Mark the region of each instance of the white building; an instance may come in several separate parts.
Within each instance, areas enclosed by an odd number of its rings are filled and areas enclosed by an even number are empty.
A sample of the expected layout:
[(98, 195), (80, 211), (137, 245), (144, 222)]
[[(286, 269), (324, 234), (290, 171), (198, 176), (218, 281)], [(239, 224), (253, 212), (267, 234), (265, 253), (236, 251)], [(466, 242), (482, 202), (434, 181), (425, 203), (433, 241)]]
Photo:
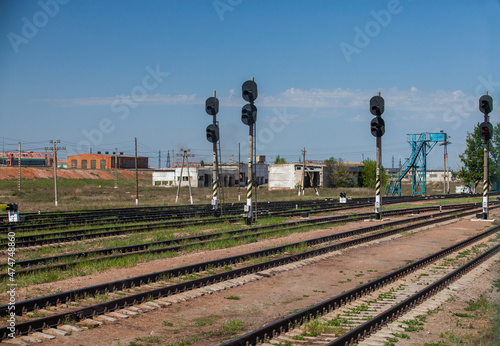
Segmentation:
[(453, 181), (453, 173), (450, 169), (445, 174), (444, 170), (430, 170), (428, 169), (426, 173), (426, 178), (427, 182), (443, 182), (446, 175), (446, 180), (449, 181)]
[[(195, 165), (195, 167), (189, 167), (189, 174), (187, 166), (183, 167), (155, 169), (152, 176), (152, 183), (156, 186), (178, 186), (180, 179), (182, 169), (182, 176), (181, 187), (188, 186), (190, 181), (192, 187), (212, 187), (212, 164), (204, 164), (203, 166)], [(222, 163), (219, 168), (220, 172), (220, 179), (222, 187), (244, 186), (246, 185), (248, 166), (247, 164), (241, 164), (238, 171), (238, 163)], [(268, 165), (264, 163), (258, 163), (255, 165), (256, 179), (260, 185), (268, 183)]]
[[(278, 189), (294, 189), (302, 185), (303, 175), (303, 163), (290, 163), (288, 164), (277, 164), (269, 166), (269, 179), (268, 188), (269, 190)], [(329, 187), (330, 183), (330, 168), (322, 162), (318, 163), (306, 163), (306, 170), (304, 180), (304, 188), (317, 187)], [(357, 186), (361, 180), (361, 172), (364, 164), (360, 162), (344, 162), (345, 167), (352, 173), (355, 186)]]

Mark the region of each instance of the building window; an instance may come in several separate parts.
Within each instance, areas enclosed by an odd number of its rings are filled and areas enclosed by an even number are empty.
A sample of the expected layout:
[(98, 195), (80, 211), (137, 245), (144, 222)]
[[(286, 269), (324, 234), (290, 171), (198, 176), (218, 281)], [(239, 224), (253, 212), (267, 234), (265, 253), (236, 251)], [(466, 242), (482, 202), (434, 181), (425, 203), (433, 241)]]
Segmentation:
[(87, 160), (81, 160), (81, 168), (83, 169), (87, 169)]
[(96, 160), (92, 160), (90, 161), (91, 165), (91, 169), (96, 169)]
[(106, 160), (100, 160), (100, 169), (106, 169)]
[(183, 176), (182, 179), (184, 181), (188, 181), (188, 177), (187, 176)]
[(71, 168), (77, 168), (77, 160), (71, 160)]

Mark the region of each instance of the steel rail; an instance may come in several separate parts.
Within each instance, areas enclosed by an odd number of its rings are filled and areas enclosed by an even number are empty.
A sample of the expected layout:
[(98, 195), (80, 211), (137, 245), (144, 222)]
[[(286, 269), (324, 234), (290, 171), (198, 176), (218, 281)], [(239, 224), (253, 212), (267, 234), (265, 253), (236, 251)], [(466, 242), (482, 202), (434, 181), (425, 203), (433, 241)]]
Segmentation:
[(346, 346), (355, 344), (375, 332), (383, 326), (393, 321), (424, 301), (445, 288), (460, 277), (488, 259), (500, 251), (500, 243), (494, 247), (478, 256), (442, 278), (409, 297), (366, 322), (348, 332), (331, 342), (327, 344), (328, 346), (339, 345), (344, 345)]
[[(370, 231), (387, 225), (378, 224), (373, 226), (331, 235), (254, 252), (186, 266), (127, 279), (93, 286), (33, 299), (16, 303), (16, 314), (20, 316), (24, 312), (47, 306), (55, 305), (80, 298), (124, 289), (158, 281), (166, 277), (176, 277), (206, 270), (210, 268), (235, 264), (253, 258), (268, 256), (283, 252), (289, 247), (305, 244), (310, 246)], [(151, 296), (143, 292), (133, 296), (129, 296), (134, 302), (138, 299), (154, 299), (221, 281), (248, 274), (334, 251), (392, 235), (401, 232), (452, 219), (461, 216), (451, 215), (439, 218), (433, 218), (437, 215), (424, 216), (431, 219), (424, 222), (406, 226), (380, 233), (316, 249), (255, 265), (229, 271), (222, 273), (151, 291)], [(8, 305), (0, 306), (0, 315), (8, 314)], [(131, 302), (129, 299), (121, 302)]]
[[(132, 214), (142, 213), (154, 210), (168, 213), (183, 212), (189, 211), (194, 212), (202, 210), (210, 211), (212, 207), (208, 204), (202, 204), (193, 206), (189, 205), (183, 206), (162, 206), (125, 208), (99, 209), (65, 212), (52, 212), (40, 214), (34, 213), (25, 213), (21, 215), (29, 220), (34, 221), (41, 219), (72, 218), (70, 217), (80, 218), (84, 218), (81, 223), (89, 223), (89, 216), (95, 219), (104, 216), (115, 216), (119, 215), (124, 216)], [(462, 195), (440, 195), (423, 197), (399, 196), (392, 197), (384, 199), (388, 202), (391, 201), (415, 201), (433, 199), (458, 198), (466, 198), (476, 196), (472, 195), (460, 194)], [(259, 202), (259, 206), (268, 204), (279, 205), (287, 205), (291, 206), (300, 205), (314, 205), (318, 203), (324, 203), (324, 201), (329, 201), (338, 205), (346, 205), (340, 204), (333, 198), (325, 198), (325, 200), (299, 200), (285, 201)], [(28, 222), (14, 225), (9, 223), (4, 223), (6, 226), (0, 226), (0, 231), (12, 228), (20, 229), (23, 227), (29, 227), (35, 224)], [(347, 205), (361, 203), (359, 202), (370, 203), (374, 202), (372, 197), (367, 197), (353, 199), (348, 201)], [(236, 206), (242, 209), (243, 203), (228, 203), (225, 208)], [(62, 225), (71, 223), (71, 220), (61, 223)], [(77, 223), (75, 219), (73, 223)]]
[[(21, 261), (16, 262), (16, 267), (24, 268), (37, 265), (59, 261), (66, 259), (76, 259), (85, 258), (95, 255), (110, 255), (118, 252), (118, 255), (98, 258), (89, 260), (86, 262), (108, 260), (114, 258), (122, 257), (126, 255), (134, 255), (148, 253), (160, 253), (170, 251), (179, 251), (182, 249), (205, 244), (203, 243), (193, 243), (193, 241), (208, 242), (218, 241), (225, 236), (230, 235), (235, 239), (238, 234), (249, 233), (243, 237), (255, 237), (259, 235), (258, 230), (271, 230), (277, 228), (281, 231), (283, 227), (290, 229), (297, 228), (305, 226), (337, 222), (351, 222), (358, 221), (372, 215), (372, 213), (362, 213), (351, 215), (342, 215), (305, 220), (295, 221), (262, 226), (258, 226), (230, 231), (207, 234), (162, 241), (152, 242), (140, 244), (67, 254)], [(56, 269), (64, 270), (79, 264), (79, 262), (73, 262), (71, 263), (57, 264), (45, 267), (32, 268), (25, 270), (17, 270), (16, 275), (30, 273), (37, 271), (44, 271)], [(396, 215), (412, 213), (416, 210), (423, 211), (431, 211), (440, 208), (432, 205), (431, 207), (426, 207), (407, 209), (402, 209), (386, 212), (386, 215)], [(388, 223), (396, 225), (418, 219), (418, 218), (396, 221)], [(470, 208), (475, 208), (471, 204), (458, 209), (458, 211)], [(0, 273), (0, 280), (5, 279), (9, 273)], [(168, 246), (163, 248), (152, 249), (150, 248), (159, 245)], [(7, 267), (8, 263), (1, 263), (0, 268)], [(454, 208), (451, 212), (457, 212)]]
[(270, 339), (275, 336), (293, 329), (295, 325), (299, 325), (306, 321), (330, 312), (347, 303), (354, 301), (358, 298), (374, 292), (378, 288), (388, 285), (396, 280), (409, 274), (422, 267), (434, 262), (439, 259), (453, 252), (471, 244), (500, 230), (500, 226), (496, 226), (484, 232), (453, 245), (408, 265), (394, 271), (374, 280), (368, 282), (341, 294), (313, 306), (269, 324), (263, 327), (248, 333), (242, 336), (221, 344), (221, 346), (256, 345), (266, 339)]

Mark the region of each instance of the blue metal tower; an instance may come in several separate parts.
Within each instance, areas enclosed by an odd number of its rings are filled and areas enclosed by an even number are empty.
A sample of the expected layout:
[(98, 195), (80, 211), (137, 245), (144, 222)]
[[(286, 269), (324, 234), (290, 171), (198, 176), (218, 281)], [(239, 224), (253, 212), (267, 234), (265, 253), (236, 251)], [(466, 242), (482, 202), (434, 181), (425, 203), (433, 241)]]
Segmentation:
[(391, 177), (386, 186), (385, 191), (387, 196), (401, 195), (401, 181), (411, 170), (412, 182), (412, 195), (421, 194), (426, 196), (426, 164), (427, 156), (437, 143), (446, 141), (446, 133), (422, 133), (420, 134), (408, 134), (407, 140), (411, 147), (412, 151), (411, 155), (400, 169), (399, 172)]

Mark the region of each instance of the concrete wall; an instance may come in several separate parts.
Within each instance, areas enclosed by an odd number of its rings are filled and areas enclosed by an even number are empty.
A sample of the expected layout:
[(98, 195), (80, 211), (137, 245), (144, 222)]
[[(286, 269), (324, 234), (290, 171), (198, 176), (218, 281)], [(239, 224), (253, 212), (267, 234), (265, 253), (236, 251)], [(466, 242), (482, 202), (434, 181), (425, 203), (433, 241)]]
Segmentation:
[(302, 176), (301, 175), (302, 170), (296, 171), (295, 164), (277, 164), (269, 166), (268, 190), (279, 189), (294, 189), (297, 183), (297, 181), (301, 180), (297, 178)]
[[(444, 180), (445, 173), (441, 169), (441, 171), (432, 170), (427, 170), (426, 174), (426, 178), (427, 182), (443, 182)], [(448, 171), (447, 177), (447, 181), (451, 181), (453, 180), (452, 173), (451, 171)]]
[[(221, 164), (219, 171), (220, 171), (220, 184), (224, 187), (242, 186), (246, 186), (247, 165), (242, 164), (238, 174), (238, 163), (234, 164)], [(191, 187), (211, 187), (213, 174), (211, 165), (189, 168), (189, 174), (191, 182)], [(174, 186), (178, 186), (178, 183), (181, 172), (181, 167), (175, 167), (177, 168), (156, 169), (153, 173), (153, 185)], [(268, 177), (268, 166), (264, 164), (258, 164), (256, 167), (256, 173), (260, 184), (264, 184), (267, 183)], [(183, 178), (181, 186), (189, 186), (187, 167), (184, 167), (182, 174)]]

